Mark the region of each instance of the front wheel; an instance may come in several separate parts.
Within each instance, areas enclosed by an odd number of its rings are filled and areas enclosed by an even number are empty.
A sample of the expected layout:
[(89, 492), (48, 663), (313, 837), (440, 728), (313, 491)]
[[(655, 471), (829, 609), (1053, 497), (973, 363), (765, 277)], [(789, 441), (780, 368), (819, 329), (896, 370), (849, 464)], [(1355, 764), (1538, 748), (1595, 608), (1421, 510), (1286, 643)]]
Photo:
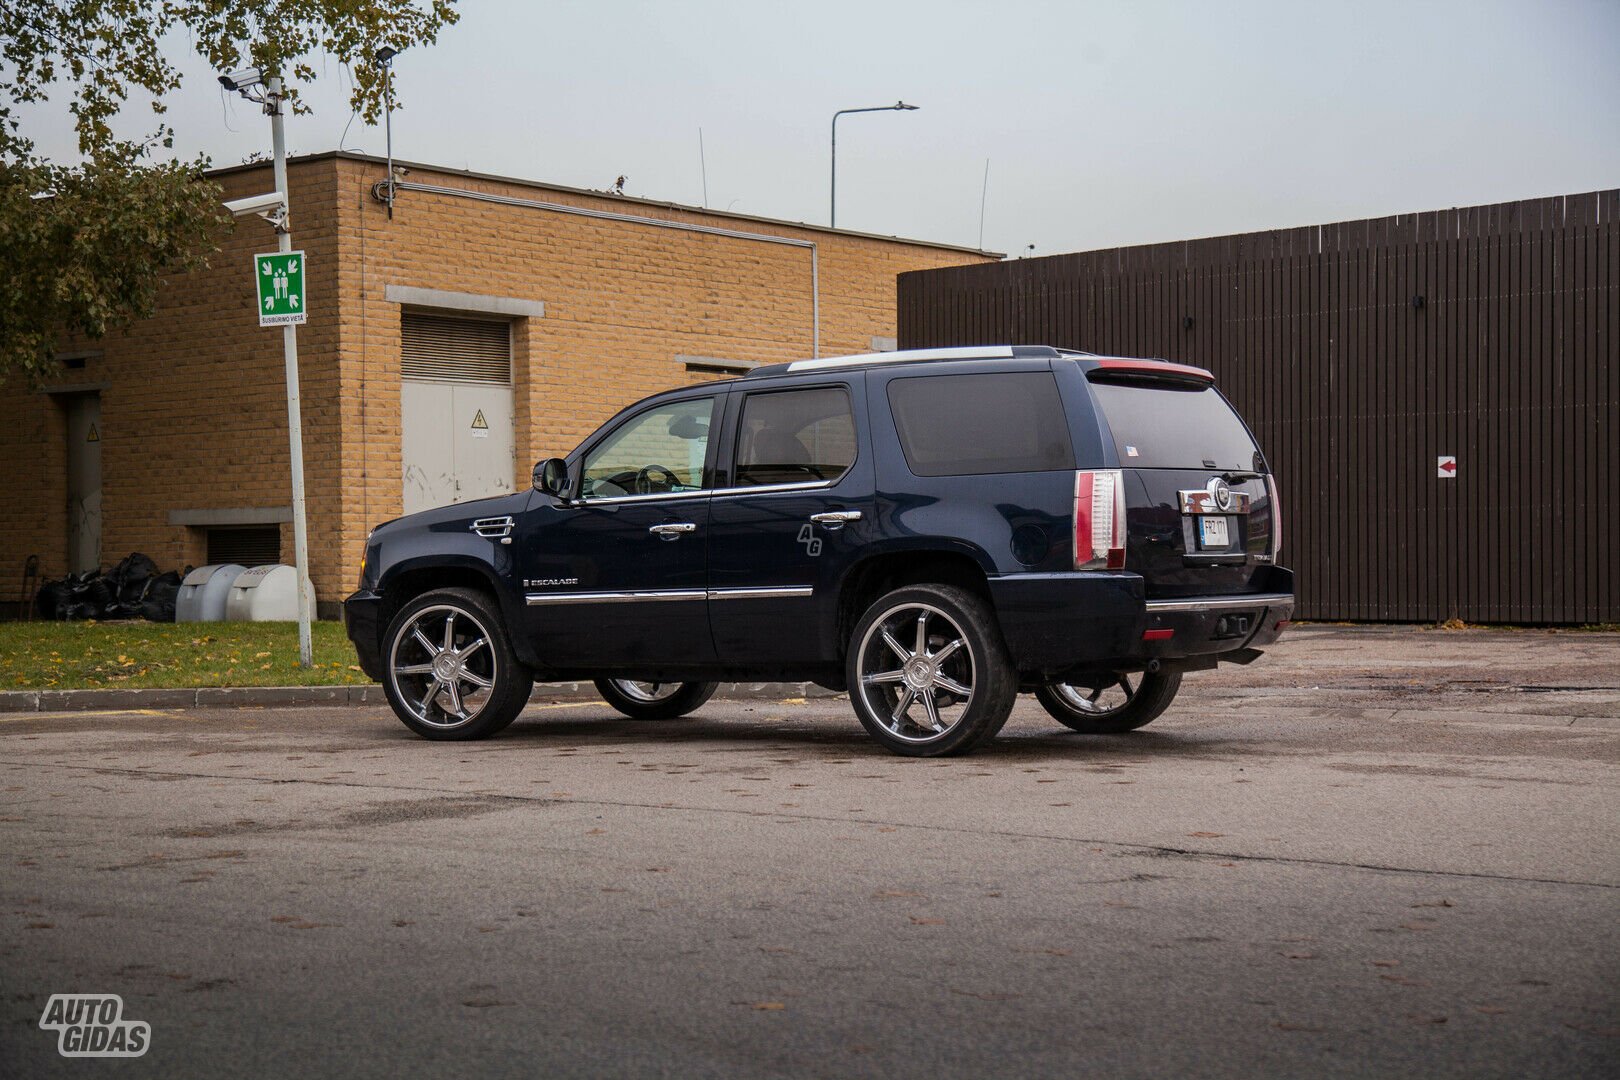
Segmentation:
[(1162, 714), (1174, 699), (1181, 681), (1181, 672), (1121, 673), (1114, 682), (1102, 687), (1059, 683), (1049, 684), (1036, 690), (1036, 697), (1049, 714), (1067, 727), (1084, 734), (1120, 734), (1141, 728)]
[(408, 602), (391, 621), (385, 637), (384, 689), (395, 714), (414, 732), (432, 740), (469, 740), (487, 737), (507, 727), (523, 709), (533, 689), (533, 675), (515, 656), (499, 613), (490, 597), (468, 588), (434, 590)]
[(858, 718), (870, 734), (892, 752), (906, 756), (929, 757), (965, 752), (1000, 731), (1017, 699), (1017, 678), (989, 604), (971, 592), (945, 585), (921, 585), (892, 591), (872, 605), (854, 628), (846, 660), (846, 682)]
[(695, 711), (712, 697), (719, 684), (714, 682), (652, 682), (620, 679), (596, 680), (595, 686), (606, 702), (616, 710), (634, 720), (658, 720), (673, 719)]

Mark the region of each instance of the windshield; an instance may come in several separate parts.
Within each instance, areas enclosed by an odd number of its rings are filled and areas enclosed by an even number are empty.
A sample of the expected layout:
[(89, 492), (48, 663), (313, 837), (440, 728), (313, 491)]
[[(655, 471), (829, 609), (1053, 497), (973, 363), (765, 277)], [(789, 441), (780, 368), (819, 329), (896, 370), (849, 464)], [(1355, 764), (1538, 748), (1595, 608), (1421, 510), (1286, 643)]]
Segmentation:
[(1257, 467), (1256, 448), (1241, 420), (1222, 396), (1212, 387), (1193, 388), (1167, 383), (1092, 382), (1090, 389), (1113, 434), (1120, 465), (1129, 468), (1203, 468), (1229, 470), (1251, 470)]

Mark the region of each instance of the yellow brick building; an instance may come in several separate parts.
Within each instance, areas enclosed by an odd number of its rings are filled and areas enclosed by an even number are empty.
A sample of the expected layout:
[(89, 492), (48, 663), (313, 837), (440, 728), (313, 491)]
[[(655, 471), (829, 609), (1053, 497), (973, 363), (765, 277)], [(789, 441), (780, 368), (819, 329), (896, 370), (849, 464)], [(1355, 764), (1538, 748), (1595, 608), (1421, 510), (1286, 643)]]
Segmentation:
[[(307, 254), (308, 322), (299, 333), (311, 577), (325, 614), (351, 589), (369, 528), (421, 503), (526, 487), (534, 460), (566, 452), (618, 408), (662, 388), (735, 373), (755, 364), (894, 347), (897, 273), (994, 259), (972, 249), (832, 230), (415, 164), (397, 165), (393, 215), (387, 211), (385, 163), (364, 155), (331, 152), (289, 162), (294, 245)], [(16, 576), (28, 554), (38, 554), (46, 578), (143, 550), (166, 569), (273, 549), (280, 561), (293, 561), (281, 331), (257, 326), (251, 255), (276, 249), (270, 226), (248, 218), (223, 237), (209, 269), (166, 281), (155, 316), (103, 340), (63, 343), (64, 371), (43, 389), (10, 378), (0, 396), (0, 457), (13, 484), (0, 532), (0, 572)], [(498, 458), (501, 476), (472, 482), (444, 468), (435, 447), (453, 425), (460, 449)], [(271, 190), (268, 164), (216, 171), (228, 200)]]

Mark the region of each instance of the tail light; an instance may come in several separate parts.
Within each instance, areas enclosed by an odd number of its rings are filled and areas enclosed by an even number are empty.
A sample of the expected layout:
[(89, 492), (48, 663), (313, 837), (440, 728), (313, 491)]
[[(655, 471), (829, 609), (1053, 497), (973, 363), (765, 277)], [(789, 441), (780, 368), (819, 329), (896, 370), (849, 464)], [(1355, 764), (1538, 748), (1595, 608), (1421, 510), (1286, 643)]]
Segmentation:
[(1274, 474), (1267, 473), (1266, 481), (1271, 518), (1271, 555), (1274, 561), (1280, 553), (1282, 539), (1282, 518), (1277, 485)]
[(1125, 566), (1126, 526), (1123, 473), (1119, 470), (1093, 470), (1076, 472), (1074, 519), (1074, 569), (1119, 569)]

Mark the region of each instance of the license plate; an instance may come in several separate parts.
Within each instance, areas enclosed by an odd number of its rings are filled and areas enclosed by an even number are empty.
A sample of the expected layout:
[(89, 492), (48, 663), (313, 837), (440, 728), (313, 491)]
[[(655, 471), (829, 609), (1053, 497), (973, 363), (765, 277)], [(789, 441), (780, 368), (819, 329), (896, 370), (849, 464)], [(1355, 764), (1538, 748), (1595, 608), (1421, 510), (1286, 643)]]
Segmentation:
[(1204, 549), (1218, 548), (1223, 549), (1229, 547), (1228, 519), (1223, 516), (1200, 516), (1200, 547)]

